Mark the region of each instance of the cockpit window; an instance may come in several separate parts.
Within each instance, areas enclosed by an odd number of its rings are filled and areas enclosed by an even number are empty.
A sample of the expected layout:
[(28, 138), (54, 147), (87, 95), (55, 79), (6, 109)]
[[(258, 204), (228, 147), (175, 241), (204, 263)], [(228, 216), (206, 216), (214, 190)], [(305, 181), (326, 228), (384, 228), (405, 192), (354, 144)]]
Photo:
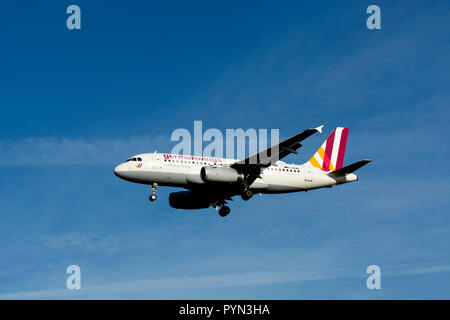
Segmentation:
[(136, 158), (137, 157), (133, 158), (130, 158), (125, 161), (125, 162), (134, 161), (142, 161), (142, 158), (138, 157)]

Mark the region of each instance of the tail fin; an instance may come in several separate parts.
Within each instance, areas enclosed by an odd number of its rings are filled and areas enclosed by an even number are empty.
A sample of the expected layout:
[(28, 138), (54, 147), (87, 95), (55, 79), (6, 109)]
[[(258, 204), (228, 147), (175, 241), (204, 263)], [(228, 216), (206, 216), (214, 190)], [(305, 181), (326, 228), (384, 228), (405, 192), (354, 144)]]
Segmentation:
[(325, 171), (334, 171), (342, 168), (343, 166), (345, 152), (348, 135), (348, 128), (336, 127), (329, 137), (327, 139), (308, 162), (311, 165)]

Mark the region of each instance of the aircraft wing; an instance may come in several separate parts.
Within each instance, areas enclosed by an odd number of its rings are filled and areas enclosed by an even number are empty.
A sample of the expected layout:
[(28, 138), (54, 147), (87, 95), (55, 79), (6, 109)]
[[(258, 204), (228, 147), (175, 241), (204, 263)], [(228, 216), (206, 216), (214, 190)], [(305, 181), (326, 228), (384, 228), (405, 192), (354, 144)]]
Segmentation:
[(260, 168), (267, 167), (290, 154), (293, 153), (297, 154), (296, 150), (302, 146), (300, 142), (311, 136), (313, 134), (317, 132), (322, 132), (323, 125), (312, 129), (307, 129), (300, 133), (283, 141), (278, 144), (271, 147), (249, 157), (238, 161), (231, 165), (231, 167), (243, 172), (250, 185), (258, 176), (259, 178)]

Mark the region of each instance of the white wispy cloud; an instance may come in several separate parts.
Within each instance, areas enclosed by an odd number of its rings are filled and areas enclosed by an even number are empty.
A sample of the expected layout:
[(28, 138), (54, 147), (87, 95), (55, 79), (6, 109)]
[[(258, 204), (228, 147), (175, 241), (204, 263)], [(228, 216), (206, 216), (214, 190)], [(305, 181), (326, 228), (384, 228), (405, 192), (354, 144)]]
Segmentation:
[(122, 252), (124, 249), (120, 242), (124, 239), (115, 237), (83, 232), (70, 232), (56, 235), (39, 235), (32, 241), (35, 243), (35, 247), (56, 252), (81, 252), (88, 253), (92, 252), (97, 253), (110, 253), (110, 254)]
[(169, 148), (170, 144), (170, 137), (143, 135), (126, 138), (81, 138), (33, 137), (17, 140), (0, 140), (0, 166), (32, 166), (55, 165), (108, 165), (116, 163), (133, 154), (149, 152), (162, 148)]
[(330, 279), (335, 278), (342, 277), (343, 270), (331, 270), (327, 272), (323, 272), (312, 270), (304, 270), (302, 271), (257, 272), (231, 273), (206, 276), (152, 279), (119, 282), (110, 284), (83, 287), (78, 291), (74, 291), (66, 289), (33, 291), (8, 294), (0, 294), (0, 299), (29, 299), (52, 298), (62, 298), (92, 296), (100, 295), (103, 296), (114, 294), (127, 294), (132, 293), (143, 294), (194, 289), (217, 288), (234, 287), (283, 283)]
[[(191, 277), (181, 277), (137, 280), (118, 282), (110, 284), (87, 286), (82, 286), (81, 290), (56, 289), (52, 290), (42, 290), (0, 294), (0, 299), (47, 299), (94, 298), (107, 298), (112, 295), (116, 295), (125, 296), (129, 294), (158, 294), (170, 292), (179, 292), (184, 290), (197, 289), (239, 287), (310, 281), (350, 278), (363, 278), (368, 275), (360, 270), (346, 268), (336, 269), (320, 270), (316, 269), (250, 272), (219, 274), (215, 275)], [(382, 270), (382, 275), (387, 276), (397, 276), (420, 275), (450, 272), (450, 265), (446, 264), (428, 264), (426, 265), (407, 265), (389, 266)], [(390, 270), (385, 273), (383, 270)]]

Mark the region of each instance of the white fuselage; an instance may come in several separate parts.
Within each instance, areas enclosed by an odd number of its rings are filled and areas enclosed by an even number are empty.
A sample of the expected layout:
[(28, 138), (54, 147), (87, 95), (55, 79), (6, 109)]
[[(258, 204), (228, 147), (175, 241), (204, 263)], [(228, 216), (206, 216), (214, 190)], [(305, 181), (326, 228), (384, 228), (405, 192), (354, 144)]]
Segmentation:
[[(119, 177), (132, 182), (144, 184), (151, 184), (155, 183), (161, 186), (167, 186), (189, 188), (193, 185), (201, 185), (206, 183), (201, 178), (200, 172), (202, 167), (215, 165), (220, 166), (234, 163), (238, 160), (233, 159), (213, 158), (156, 153), (147, 153), (134, 156), (114, 169), (115, 174)], [(327, 173), (322, 170), (307, 164), (297, 165), (279, 161), (274, 164), (261, 170), (260, 178), (257, 178), (248, 188), (257, 193), (281, 193), (296, 192), (332, 186), (357, 180), (357, 176), (352, 173), (339, 177), (330, 177)]]

